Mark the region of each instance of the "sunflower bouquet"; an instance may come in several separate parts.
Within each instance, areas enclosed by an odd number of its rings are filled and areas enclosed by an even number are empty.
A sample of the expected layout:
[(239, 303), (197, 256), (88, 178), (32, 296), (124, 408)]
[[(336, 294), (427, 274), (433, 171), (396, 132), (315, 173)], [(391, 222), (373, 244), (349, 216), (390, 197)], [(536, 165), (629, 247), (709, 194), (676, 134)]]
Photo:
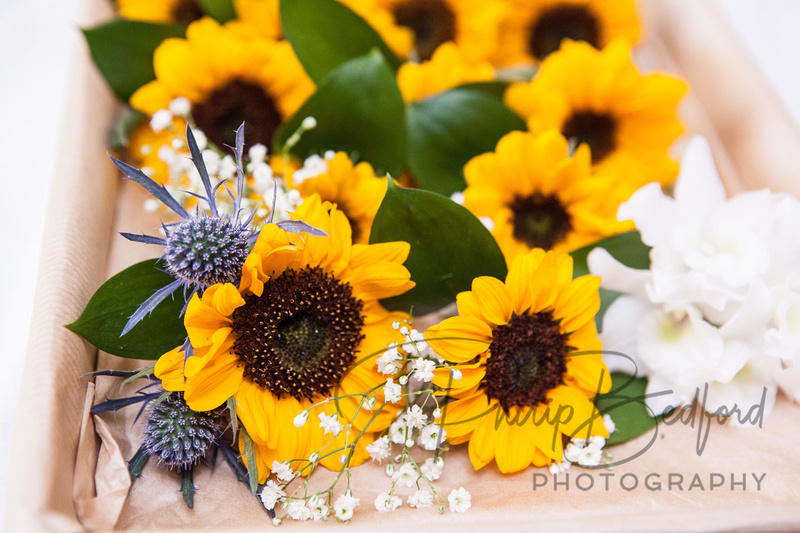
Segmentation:
[[(676, 115), (688, 85), (671, 74), (643, 74), (631, 58), (641, 30), (633, 0), (117, 0), (118, 19), (83, 31), (96, 65), (124, 106), (111, 131), (112, 164), (151, 196), (140, 207), (162, 220), (154, 235), (122, 232), (122, 239), (151, 246), (156, 257), (126, 268), (103, 284), (69, 328), (106, 353), (135, 361), (136, 369), (98, 369), (97, 379), (116, 380), (109, 397), (91, 407), (93, 415), (139, 406), (128, 471), (132, 483), (156, 466), (169, 471), (189, 509), (218, 495), (204, 493), (196, 475), (224, 461), (235, 479), (242, 482), (275, 525), (287, 520), (351, 520), (366, 497), (379, 513), (403, 506), (465, 512), (473, 505), (467, 486), (438, 484), (450, 454), (465, 450), (471, 469), (493, 468), (505, 475), (543, 466), (556, 478), (574, 464), (587, 468), (614, 468), (614, 453), (605, 448), (647, 433), (669, 412), (691, 402), (695, 386), (705, 380), (723, 388), (739, 375), (757, 393), (762, 385), (792, 391), (797, 380), (785, 372), (798, 345), (791, 325), (800, 297), (785, 264), (799, 253), (794, 234), (759, 252), (762, 263), (743, 273), (718, 254), (734, 237), (701, 226), (690, 249), (678, 247), (647, 211), (664, 207), (681, 168), (676, 197), (690, 226), (700, 205), (681, 199), (699, 156), (689, 149), (681, 167), (670, 151), (684, 130)], [(782, 228), (800, 212), (796, 199), (775, 195), (753, 201)], [(751, 315), (741, 301), (770, 294), (755, 329), (728, 334)], [(643, 312), (653, 334), (625, 332), (625, 323)], [(715, 289), (698, 297), (669, 285), (693, 282), (699, 288), (711, 278)], [(698, 339), (717, 351), (680, 359), (681, 352)], [(359, 471), (372, 468), (381, 475), (359, 483)], [(718, 414), (724, 399), (703, 404)], [(671, 386), (670, 404), (658, 390)]]

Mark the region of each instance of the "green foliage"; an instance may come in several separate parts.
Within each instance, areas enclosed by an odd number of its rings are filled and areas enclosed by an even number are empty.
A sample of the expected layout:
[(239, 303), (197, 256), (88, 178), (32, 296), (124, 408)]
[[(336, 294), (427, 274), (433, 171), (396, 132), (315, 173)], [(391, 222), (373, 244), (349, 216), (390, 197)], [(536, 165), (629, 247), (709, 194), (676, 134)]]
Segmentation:
[(618, 444), (635, 438), (655, 428), (662, 417), (653, 418), (645, 405), (645, 392), (647, 384), (647, 378), (638, 378), (622, 373), (615, 372), (611, 374), (612, 388), (607, 394), (599, 395), (596, 399), (595, 403), (601, 414), (609, 414), (616, 425), (616, 431), (610, 435), (607, 444)]
[(215, 19), (220, 23), (224, 23), (236, 18), (236, 13), (233, 2), (232, 0), (198, 0), (198, 3), (205, 14)]
[(525, 129), (525, 122), (495, 98), (485, 93), (472, 89), (456, 88), (409, 105), (406, 112), (408, 137), (408, 164), (416, 181), (424, 188), (447, 196), (466, 187), (463, 174), (463, 167), (474, 156), (494, 150), (500, 138), (511, 131)]
[(279, 2), (282, 24), (285, 36), (292, 45), (300, 61), (308, 74), (315, 82), (319, 82), (330, 72), (345, 62), (364, 55), (374, 49), (378, 49), (382, 53), (393, 72), (399, 67), (400, 61), (388, 47), (370, 25), (344, 5), (334, 0), (293, 0)]
[(356, 159), (370, 162), (379, 174), (387, 172), (397, 177), (402, 169), (405, 156), (405, 142), (404, 105), (392, 71), (382, 54), (377, 49), (369, 53), (340, 65), (320, 81), (317, 90), (295, 115), (276, 132), (274, 143), (276, 151), (280, 152), (289, 137), (298, 129), (305, 118), (310, 116), (316, 119), (317, 127), (304, 133), (299, 142), (290, 150), (293, 155), (303, 158), (329, 150), (348, 152)]
[(120, 333), (130, 317), (141, 304), (157, 290), (175, 280), (160, 269), (156, 260), (147, 260), (129, 267), (106, 281), (95, 293), (78, 319), (66, 327), (84, 338), (100, 349), (117, 356), (138, 359), (156, 359), (166, 352), (182, 344), (186, 337), (181, 311), (185, 304), (181, 293), (160, 303), (150, 315), (146, 317), (124, 336), (120, 337)]
[(82, 30), (94, 62), (105, 79), (118, 98), (126, 102), (138, 88), (155, 79), (153, 64), (153, 55), (155, 50), (162, 41), (171, 37), (184, 37), (186, 28), (182, 25), (164, 24), (119, 19), (96, 27)]
[(413, 313), (419, 316), (436, 310), (454, 301), (459, 291), (470, 290), (472, 281), (477, 276), (487, 275), (504, 279), (507, 272), (504, 258), (499, 248), (491, 235), (476, 217), (463, 207), (443, 196), (429, 191), (402, 188), (393, 184), (390, 179), (386, 194), (373, 223), (370, 238), (370, 243), (401, 241), (410, 242), (411, 250), (405, 264), (417, 286), (405, 294), (385, 300), (382, 303), (390, 309), (408, 310), (413, 307)]

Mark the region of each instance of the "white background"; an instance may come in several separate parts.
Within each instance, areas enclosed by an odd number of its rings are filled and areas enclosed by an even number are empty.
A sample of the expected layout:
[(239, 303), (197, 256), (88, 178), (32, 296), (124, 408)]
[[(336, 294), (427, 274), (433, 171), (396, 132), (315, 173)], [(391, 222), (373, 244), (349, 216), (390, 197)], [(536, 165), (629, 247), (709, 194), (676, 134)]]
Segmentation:
[[(5, 195), (0, 202), (0, 525), (4, 518), (10, 445), (35, 288), (39, 248), (42, 237), (49, 184), (55, 170), (55, 154), (63, 109), (69, 103), (64, 101), (65, 87), (69, 76), (68, 63), (71, 49), (81, 45), (77, 23), (79, 0), (0, 0), (0, 177)], [(800, 0), (696, 0), (718, 2), (724, 12), (797, 123), (800, 124), (800, 70), (797, 59), (800, 52)]]

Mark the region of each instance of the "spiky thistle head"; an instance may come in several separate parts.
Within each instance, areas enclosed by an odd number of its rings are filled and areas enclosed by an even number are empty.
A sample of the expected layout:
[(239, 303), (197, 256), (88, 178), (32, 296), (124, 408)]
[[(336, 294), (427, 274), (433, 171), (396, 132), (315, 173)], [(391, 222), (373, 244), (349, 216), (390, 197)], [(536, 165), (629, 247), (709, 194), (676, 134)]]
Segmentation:
[(182, 393), (171, 393), (164, 401), (154, 406), (148, 414), (144, 432), (146, 439), (144, 445), (147, 453), (158, 458), (159, 465), (164, 465), (181, 470), (185, 470), (198, 462), (215, 443), (224, 430), (225, 426), (224, 409), (220, 408), (206, 412), (199, 412), (191, 410), (184, 400)]
[(226, 215), (215, 217), (199, 216), (186, 219), (168, 229), (164, 254), (164, 258), (172, 275), (188, 284), (194, 284), (206, 287), (217, 283), (236, 282), (240, 276), (248, 251), (248, 241), (249, 233), (237, 221)]

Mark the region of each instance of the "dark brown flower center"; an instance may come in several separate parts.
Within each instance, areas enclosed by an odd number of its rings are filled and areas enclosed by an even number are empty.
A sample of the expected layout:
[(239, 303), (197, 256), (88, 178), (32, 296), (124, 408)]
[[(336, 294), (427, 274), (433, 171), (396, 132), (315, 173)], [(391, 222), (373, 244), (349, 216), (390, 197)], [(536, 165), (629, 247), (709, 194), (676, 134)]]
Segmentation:
[(529, 31), (529, 52), (536, 58), (541, 61), (551, 53), (557, 51), (560, 47), (562, 40), (567, 39), (587, 42), (596, 48), (599, 47), (600, 30), (597, 18), (586, 6), (566, 5), (561, 4), (545, 11), (534, 21)]
[(446, 42), (455, 40), (456, 34), (456, 18), (452, 10), (444, 0), (409, 0), (398, 4), (393, 7), (393, 13), (397, 24), (408, 27), (413, 31), (415, 39), (415, 48), (420, 60), (429, 60), (438, 46)]
[(540, 194), (535, 194), (527, 197), (517, 197), (510, 207), (514, 214), (514, 236), (518, 241), (522, 241), (532, 248), (542, 248), (546, 250), (552, 249), (558, 243), (563, 240), (572, 229), (570, 216), (561, 204), (556, 196), (544, 196)]
[(511, 406), (534, 406), (546, 401), (546, 393), (563, 383), (563, 375), (566, 370), (566, 357), (571, 348), (567, 344), (568, 335), (562, 334), (557, 322), (553, 320), (552, 313), (537, 313), (529, 315), (513, 315), (508, 324), (500, 326), (493, 332), (493, 339), (489, 349), (490, 355), (486, 364), (486, 374), (483, 382), (487, 396), (498, 400), (503, 409), (507, 411)]
[(193, 105), (192, 114), (197, 125), (216, 146), (221, 148), (225, 145), (235, 146), (235, 131), (243, 121), (245, 125), (245, 138), (252, 144), (259, 143), (269, 146), (275, 132), (280, 125), (282, 120), (273, 100), (261, 86), (235, 79), (210, 94), (204, 102)]
[(178, 0), (173, 7), (171, 11), (171, 18), (176, 22), (183, 24), (188, 24), (202, 18), (204, 14), (202, 9), (196, 0)]
[(320, 268), (314, 267), (296, 271), (291, 269), (267, 281), (261, 296), (250, 295), (245, 298), (246, 304), (235, 311), (233, 317), (233, 329), (237, 336), (233, 350), (245, 365), (244, 376), (281, 398), (288, 395), (300, 400), (329, 395), (345, 372), (355, 360), (357, 349), (363, 337), (363, 303), (354, 297), (350, 284), (340, 282)]
[(562, 133), (566, 139), (574, 138), (580, 143), (587, 143), (591, 149), (592, 163), (598, 163), (615, 150), (616, 146), (615, 138), (616, 130), (616, 121), (609, 114), (597, 114), (590, 111), (576, 112), (565, 122), (562, 128)]

